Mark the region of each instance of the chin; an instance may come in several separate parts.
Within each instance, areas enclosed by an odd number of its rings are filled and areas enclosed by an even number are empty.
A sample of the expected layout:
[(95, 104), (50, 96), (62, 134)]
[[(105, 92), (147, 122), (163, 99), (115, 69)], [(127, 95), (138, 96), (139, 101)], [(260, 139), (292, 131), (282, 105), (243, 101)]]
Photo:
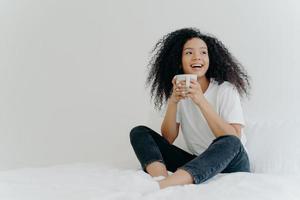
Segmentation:
[(193, 74), (197, 74), (197, 77), (200, 78), (205, 76), (205, 74), (201, 73), (195, 73)]

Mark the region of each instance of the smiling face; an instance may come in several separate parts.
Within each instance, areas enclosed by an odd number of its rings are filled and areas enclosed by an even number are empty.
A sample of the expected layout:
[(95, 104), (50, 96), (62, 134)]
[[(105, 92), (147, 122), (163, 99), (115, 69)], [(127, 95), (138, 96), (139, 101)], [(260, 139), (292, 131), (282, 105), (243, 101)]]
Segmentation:
[(207, 71), (209, 66), (209, 62), (208, 51), (206, 43), (202, 40), (198, 38), (193, 38), (189, 40), (184, 44), (184, 45), (182, 53), (182, 62), (183, 70), (185, 74), (197, 74), (197, 78), (203, 77)]

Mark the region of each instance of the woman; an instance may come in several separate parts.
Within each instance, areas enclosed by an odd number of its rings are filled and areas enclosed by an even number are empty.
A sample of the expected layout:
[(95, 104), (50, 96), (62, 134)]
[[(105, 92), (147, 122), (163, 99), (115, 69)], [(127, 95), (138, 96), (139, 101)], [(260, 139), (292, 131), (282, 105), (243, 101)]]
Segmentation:
[[(161, 127), (162, 136), (146, 126), (137, 126), (130, 131), (130, 141), (137, 157), (144, 171), (148, 173), (157, 180), (161, 189), (170, 186), (188, 184), (198, 184), (204, 182), (218, 173), (245, 172), (250, 172), (248, 155), (244, 148), (245, 137), (242, 131), (244, 124), (243, 112), (240, 101), (240, 96), (247, 95), (250, 86), (248, 75), (220, 41), (211, 36), (203, 34), (195, 28), (185, 28), (170, 33), (163, 37), (154, 47), (154, 55), (150, 62), (150, 72), (146, 82), (151, 85), (151, 98), (155, 97), (155, 107), (161, 109), (162, 105), (166, 103), (166, 112)], [(184, 80), (176, 84), (176, 74), (197, 74), (197, 80), (191, 80), (190, 86), (186, 89)], [(180, 127), (190, 153), (172, 145), (177, 137)], [(168, 171), (175, 172), (168, 176)]]

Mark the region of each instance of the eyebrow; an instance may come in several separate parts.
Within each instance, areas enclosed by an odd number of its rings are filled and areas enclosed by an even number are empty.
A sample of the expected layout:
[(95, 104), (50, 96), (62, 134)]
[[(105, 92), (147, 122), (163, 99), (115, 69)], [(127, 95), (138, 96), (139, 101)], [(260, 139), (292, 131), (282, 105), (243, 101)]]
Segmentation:
[[(185, 50), (193, 50), (195, 48), (188, 47), (186, 48), (183, 49)], [(207, 47), (203, 46), (203, 47), (198, 48), (200, 49), (207, 49)]]

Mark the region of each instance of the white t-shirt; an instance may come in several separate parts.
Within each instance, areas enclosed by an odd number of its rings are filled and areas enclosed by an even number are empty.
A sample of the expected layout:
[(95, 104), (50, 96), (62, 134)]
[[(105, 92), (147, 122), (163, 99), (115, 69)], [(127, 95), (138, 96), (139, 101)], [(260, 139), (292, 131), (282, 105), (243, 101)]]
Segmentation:
[[(178, 101), (177, 107), (176, 122), (180, 124), (181, 128), (187, 147), (193, 155), (199, 155), (208, 148), (208, 147), (216, 137), (215, 136), (210, 129), (206, 120), (202, 114), (200, 108), (192, 101), (193, 100), (189, 98)], [(220, 117), (224, 120), (229, 123), (236, 123), (242, 125), (241, 137), (241, 141), (244, 146), (246, 142), (246, 138), (243, 132), (243, 128), (245, 125), (242, 108), (238, 92), (236, 88), (230, 83), (226, 81), (220, 85), (212, 78), (208, 87), (204, 94), (205, 97), (210, 104)]]

